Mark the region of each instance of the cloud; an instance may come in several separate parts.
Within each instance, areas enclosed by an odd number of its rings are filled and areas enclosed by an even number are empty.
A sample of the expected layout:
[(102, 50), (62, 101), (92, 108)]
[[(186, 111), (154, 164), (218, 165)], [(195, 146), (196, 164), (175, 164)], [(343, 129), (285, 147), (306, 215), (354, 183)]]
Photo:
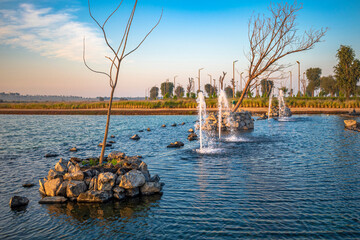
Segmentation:
[[(104, 60), (104, 55), (108, 52), (102, 36), (97, 29), (90, 27), (85, 23), (79, 22), (74, 20), (75, 17), (66, 12), (55, 12), (50, 8), (36, 8), (30, 4), (21, 4), (17, 10), (0, 10), (0, 44), (10, 45), (16, 47), (22, 47), (46, 57), (53, 58), (60, 58), (75, 61), (82, 61), (83, 37), (86, 37), (86, 58), (90, 61)], [(101, 59), (99, 59), (99, 53), (101, 53)]]

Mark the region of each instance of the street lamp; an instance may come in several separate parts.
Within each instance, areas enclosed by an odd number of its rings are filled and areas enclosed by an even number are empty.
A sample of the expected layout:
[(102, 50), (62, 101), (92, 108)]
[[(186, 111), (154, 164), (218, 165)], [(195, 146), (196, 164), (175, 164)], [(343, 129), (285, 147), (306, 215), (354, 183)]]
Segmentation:
[(303, 72), (303, 82), (302, 80), (303, 88), (303, 94), (305, 97), (306, 89), (306, 85), (305, 72)]
[(298, 61), (296, 61), (298, 65), (298, 89), (299, 97), (301, 95), (300, 90), (300, 62)]
[(200, 92), (200, 71), (204, 69), (205, 68), (200, 68), (198, 71), (198, 92)]
[[(212, 83), (212, 75), (210, 74), (207, 75), (210, 77), (210, 87)], [(210, 95), (211, 93), (211, 88), (210, 90)], [(209, 95), (209, 97), (210, 97), (210, 96)]]
[(238, 60), (234, 60), (236, 61), (233, 61), (233, 99), (235, 96), (235, 63), (239, 61)]
[(175, 75), (177, 76), (174, 76), (174, 89), (176, 85), (175, 84), (176, 78), (179, 76)]
[(241, 72), (240, 77), (240, 91), (242, 91), (242, 74), (245, 72)]
[(293, 92), (292, 89), (292, 73), (293, 72), (289, 71), (290, 75), (290, 96), (292, 97)]

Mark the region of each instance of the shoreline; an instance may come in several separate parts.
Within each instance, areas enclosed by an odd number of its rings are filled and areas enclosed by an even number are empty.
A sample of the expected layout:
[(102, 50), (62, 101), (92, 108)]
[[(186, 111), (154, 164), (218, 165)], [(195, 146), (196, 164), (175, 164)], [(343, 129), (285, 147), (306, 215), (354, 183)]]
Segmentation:
[[(103, 108), (101, 109), (0, 109), (0, 114), (27, 115), (107, 115), (107, 109)], [(197, 115), (197, 108), (185, 108), (143, 109), (122, 109), (116, 108), (112, 110), (112, 115)], [(354, 110), (354, 108), (291, 108), (292, 114), (346, 114)], [(257, 108), (249, 107), (247, 108), (241, 108), (241, 110), (248, 111), (254, 114), (260, 114), (267, 113), (268, 108)], [(212, 112), (217, 111), (217, 108), (208, 108), (207, 111)], [(356, 112), (360, 112), (360, 108), (356, 108), (355, 107)]]

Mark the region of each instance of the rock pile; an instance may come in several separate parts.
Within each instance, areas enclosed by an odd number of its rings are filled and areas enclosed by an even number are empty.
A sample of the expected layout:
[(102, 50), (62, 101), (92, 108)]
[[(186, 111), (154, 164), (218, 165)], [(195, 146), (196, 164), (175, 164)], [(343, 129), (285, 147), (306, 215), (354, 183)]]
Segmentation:
[(160, 193), (164, 184), (160, 182), (160, 177), (156, 175), (152, 177), (149, 172), (146, 163), (140, 160), (139, 157), (129, 157), (121, 152), (111, 152), (107, 158), (105, 163), (102, 167), (96, 166), (89, 166), (91, 163), (94, 164), (94, 159), (83, 160), (75, 158), (72, 158), (68, 161), (61, 159), (56, 164), (54, 169), (50, 169), (46, 178), (39, 180), (39, 191), (45, 197), (38, 203), (62, 203), (68, 200), (72, 201), (85, 202), (102, 203), (108, 201), (113, 198), (120, 200), (130, 197), (134, 197), (140, 195), (150, 195)]
[(279, 117), (280, 115), (284, 117), (288, 117), (292, 116), (292, 112), (291, 112), (290, 108), (289, 108), (285, 106), (285, 108), (280, 112), (279, 108), (277, 107), (279, 106), (272, 106), (270, 110), (270, 117)]
[[(254, 127), (254, 121), (251, 116), (251, 113), (242, 111), (243, 112), (238, 112), (232, 113), (226, 112), (222, 114), (221, 127), (222, 131), (239, 130), (244, 130), (253, 129)], [(208, 114), (208, 118), (207, 118), (203, 127), (204, 130), (218, 130), (219, 126), (218, 120), (218, 114), (217, 112), (213, 112)]]
[(344, 120), (345, 128), (351, 130), (360, 132), (360, 123), (357, 123), (356, 120)]

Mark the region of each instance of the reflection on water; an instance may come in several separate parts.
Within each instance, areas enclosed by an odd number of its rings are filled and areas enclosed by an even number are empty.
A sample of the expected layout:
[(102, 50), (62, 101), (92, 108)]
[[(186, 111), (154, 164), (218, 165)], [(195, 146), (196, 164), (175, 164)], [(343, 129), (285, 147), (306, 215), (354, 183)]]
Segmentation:
[[(221, 142), (210, 134), (211, 145), (199, 152), (199, 141), (187, 141), (188, 129), (193, 126), (196, 116), (113, 116), (110, 133), (116, 136), (115, 143), (106, 153), (115, 150), (124, 151), (129, 155), (142, 155), (152, 175), (158, 173), (165, 184), (162, 196), (156, 195), (151, 197), (130, 199), (123, 202), (110, 202), (102, 205), (69, 203), (61, 205), (38, 205), (40, 196), (36, 188), (22, 188), (22, 182), (38, 182), (58, 160), (58, 158), (44, 158), (45, 153), (54, 152), (64, 158), (97, 156), (101, 152), (97, 145), (102, 139), (106, 116), (22, 116), (0, 115), (0, 200), (0, 239), (137, 239), (184, 239), (195, 238), (228, 239), (240, 238), (255, 239), (269, 238), (352, 239), (360, 239), (360, 133), (344, 131), (343, 118), (336, 116), (293, 116), (290, 121), (255, 121), (255, 130), (241, 132), (234, 135), (224, 135)], [(13, 212), (8, 206), (8, 201), (14, 194), (28, 197), (31, 203), (25, 208)], [(186, 145), (179, 149), (167, 149), (167, 143), (181, 141)], [(168, 126), (174, 123), (186, 122), (183, 126), (161, 128), (162, 123)], [(136, 142), (128, 139), (136, 133), (142, 138)], [(69, 147), (78, 146), (79, 152), (69, 152)], [(137, 132), (148, 127), (152, 132)]]

